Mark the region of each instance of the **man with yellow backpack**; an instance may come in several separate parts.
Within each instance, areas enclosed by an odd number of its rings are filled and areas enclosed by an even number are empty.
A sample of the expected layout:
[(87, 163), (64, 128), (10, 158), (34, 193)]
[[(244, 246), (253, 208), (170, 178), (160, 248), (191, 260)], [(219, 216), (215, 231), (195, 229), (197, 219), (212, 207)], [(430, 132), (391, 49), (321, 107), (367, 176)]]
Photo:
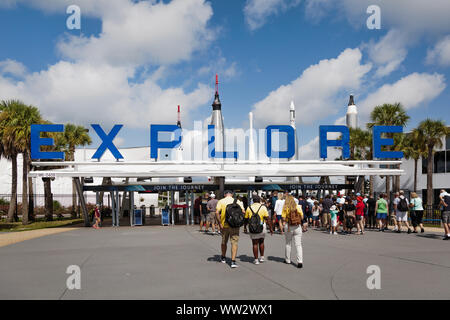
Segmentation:
[(297, 257), (296, 257), (298, 269), (303, 267), (303, 253), (301, 240), (302, 240), (303, 225), (302, 224), (303, 216), (303, 212), (301, 206), (296, 204), (294, 197), (289, 194), (286, 198), (283, 208), (282, 215), (283, 227), (285, 230), (285, 237), (286, 241), (285, 252), (285, 263), (290, 264), (291, 262), (291, 250), (292, 244), (296, 247)]

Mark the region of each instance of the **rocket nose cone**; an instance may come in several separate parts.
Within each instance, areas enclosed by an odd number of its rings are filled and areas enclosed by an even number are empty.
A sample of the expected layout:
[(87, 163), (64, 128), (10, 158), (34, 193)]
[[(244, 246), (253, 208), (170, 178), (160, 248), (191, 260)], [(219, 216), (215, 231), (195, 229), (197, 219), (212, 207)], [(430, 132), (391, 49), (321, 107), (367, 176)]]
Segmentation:
[(290, 110), (295, 110), (295, 106), (293, 101), (291, 101), (290, 108)]

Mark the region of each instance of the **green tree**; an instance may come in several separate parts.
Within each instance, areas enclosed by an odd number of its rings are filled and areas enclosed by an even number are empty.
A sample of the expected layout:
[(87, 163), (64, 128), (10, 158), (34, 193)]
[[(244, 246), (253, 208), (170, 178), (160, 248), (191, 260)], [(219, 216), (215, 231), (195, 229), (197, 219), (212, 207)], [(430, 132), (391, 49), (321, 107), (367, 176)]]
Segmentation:
[[(71, 124), (65, 124), (64, 133), (59, 135), (55, 141), (57, 148), (65, 153), (65, 161), (75, 161), (75, 150), (77, 146), (84, 146), (93, 143), (88, 133), (88, 129), (82, 126)], [(76, 217), (77, 215), (76, 209), (77, 205), (77, 201), (76, 190), (75, 182), (73, 180), (72, 185), (72, 217)]]
[(427, 205), (433, 205), (433, 170), (434, 156), (435, 148), (441, 148), (443, 144), (442, 142), (442, 138), (450, 134), (450, 130), (446, 126), (444, 121), (438, 120), (426, 119), (419, 124), (418, 129), (423, 139), (425, 145), (427, 149)]
[[(407, 114), (403, 107), (401, 103), (395, 103), (393, 104), (386, 104), (380, 105), (375, 107), (370, 116), (371, 122), (367, 124), (367, 128), (371, 129), (375, 126), (406, 126), (410, 118)], [(386, 193), (390, 195), (390, 177), (386, 175)], [(396, 185), (396, 189), (399, 189), (399, 181), (400, 177), (397, 177), (395, 185)], [(386, 134), (386, 138), (393, 138), (396, 134)], [(388, 147), (386, 148), (389, 150), (392, 148)]]
[[(2, 141), (10, 140), (3, 144), (14, 148), (13, 152), (22, 153), (23, 157), (22, 180), (22, 224), (29, 224), (29, 214), (28, 191), (31, 186), (31, 179), (28, 179), (28, 175), (31, 166), (30, 151), (30, 138), (31, 124), (35, 124), (42, 123), (42, 119), (38, 109), (33, 106), (29, 106), (17, 100), (10, 100), (12, 101), (2, 103), (2, 115), (4, 111), (6, 111), (4, 120), (2, 120)], [(17, 184), (17, 176), (16, 178), (16, 186)], [(12, 186), (14, 188), (14, 181)]]
[(11, 183), (11, 196), (7, 219), (8, 223), (18, 219), (16, 215), (17, 203), (17, 174), (18, 170), (17, 161), (17, 157), (20, 152), (16, 137), (16, 131), (12, 124), (17, 122), (16, 121), (15, 117), (19, 117), (17, 111), (21, 108), (27, 107), (20, 101), (16, 100), (0, 101), (0, 128), (1, 156), (11, 161), (12, 166)]

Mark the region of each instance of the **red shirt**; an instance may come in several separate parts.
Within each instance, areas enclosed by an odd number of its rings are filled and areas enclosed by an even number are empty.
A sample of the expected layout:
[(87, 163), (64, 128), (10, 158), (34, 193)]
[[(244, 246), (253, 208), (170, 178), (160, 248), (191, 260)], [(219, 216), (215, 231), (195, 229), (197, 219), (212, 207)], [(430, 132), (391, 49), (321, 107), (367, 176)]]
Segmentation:
[(364, 204), (361, 200), (360, 202), (357, 202), (356, 209), (356, 215), (363, 216), (364, 214), (365, 205)]

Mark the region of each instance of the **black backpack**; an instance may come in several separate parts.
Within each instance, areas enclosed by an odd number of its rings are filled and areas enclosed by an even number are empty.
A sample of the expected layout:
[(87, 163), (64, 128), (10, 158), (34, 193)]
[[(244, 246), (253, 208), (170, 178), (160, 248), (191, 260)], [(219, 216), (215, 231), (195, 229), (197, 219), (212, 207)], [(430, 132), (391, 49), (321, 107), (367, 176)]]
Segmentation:
[(233, 203), (227, 205), (226, 209), (226, 213), (225, 217), (227, 222), (231, 228), (237, 228), (241, 227), (244, 223), (244, 214), (243, 214), (241, 206), (237, 203), (237, 198), (235, 198)]
[(400, 198), (400, 201), (397, 207), (397, 210), (401, 212), (405, 212), (408, 211), (408, 204), (406, 198)]
[(251, 219), (250, 217), (249, 221), (249, 232), (253, 234), (258, 234), (262, 232), (263, 232), (263, 224), (261, 223), (261, 219), (258, 213), (262, 206), (261, 204), (260, 206), (256, 213), (254, 213), (251, 207), (250, 205), (249, 207), (251, 211), (252, 213)]
[(446, 195), (443, 198), (444, 201), (447, 205), (447, 207), (444, 207), (444, 211), (450, 211), (450, 196)]

